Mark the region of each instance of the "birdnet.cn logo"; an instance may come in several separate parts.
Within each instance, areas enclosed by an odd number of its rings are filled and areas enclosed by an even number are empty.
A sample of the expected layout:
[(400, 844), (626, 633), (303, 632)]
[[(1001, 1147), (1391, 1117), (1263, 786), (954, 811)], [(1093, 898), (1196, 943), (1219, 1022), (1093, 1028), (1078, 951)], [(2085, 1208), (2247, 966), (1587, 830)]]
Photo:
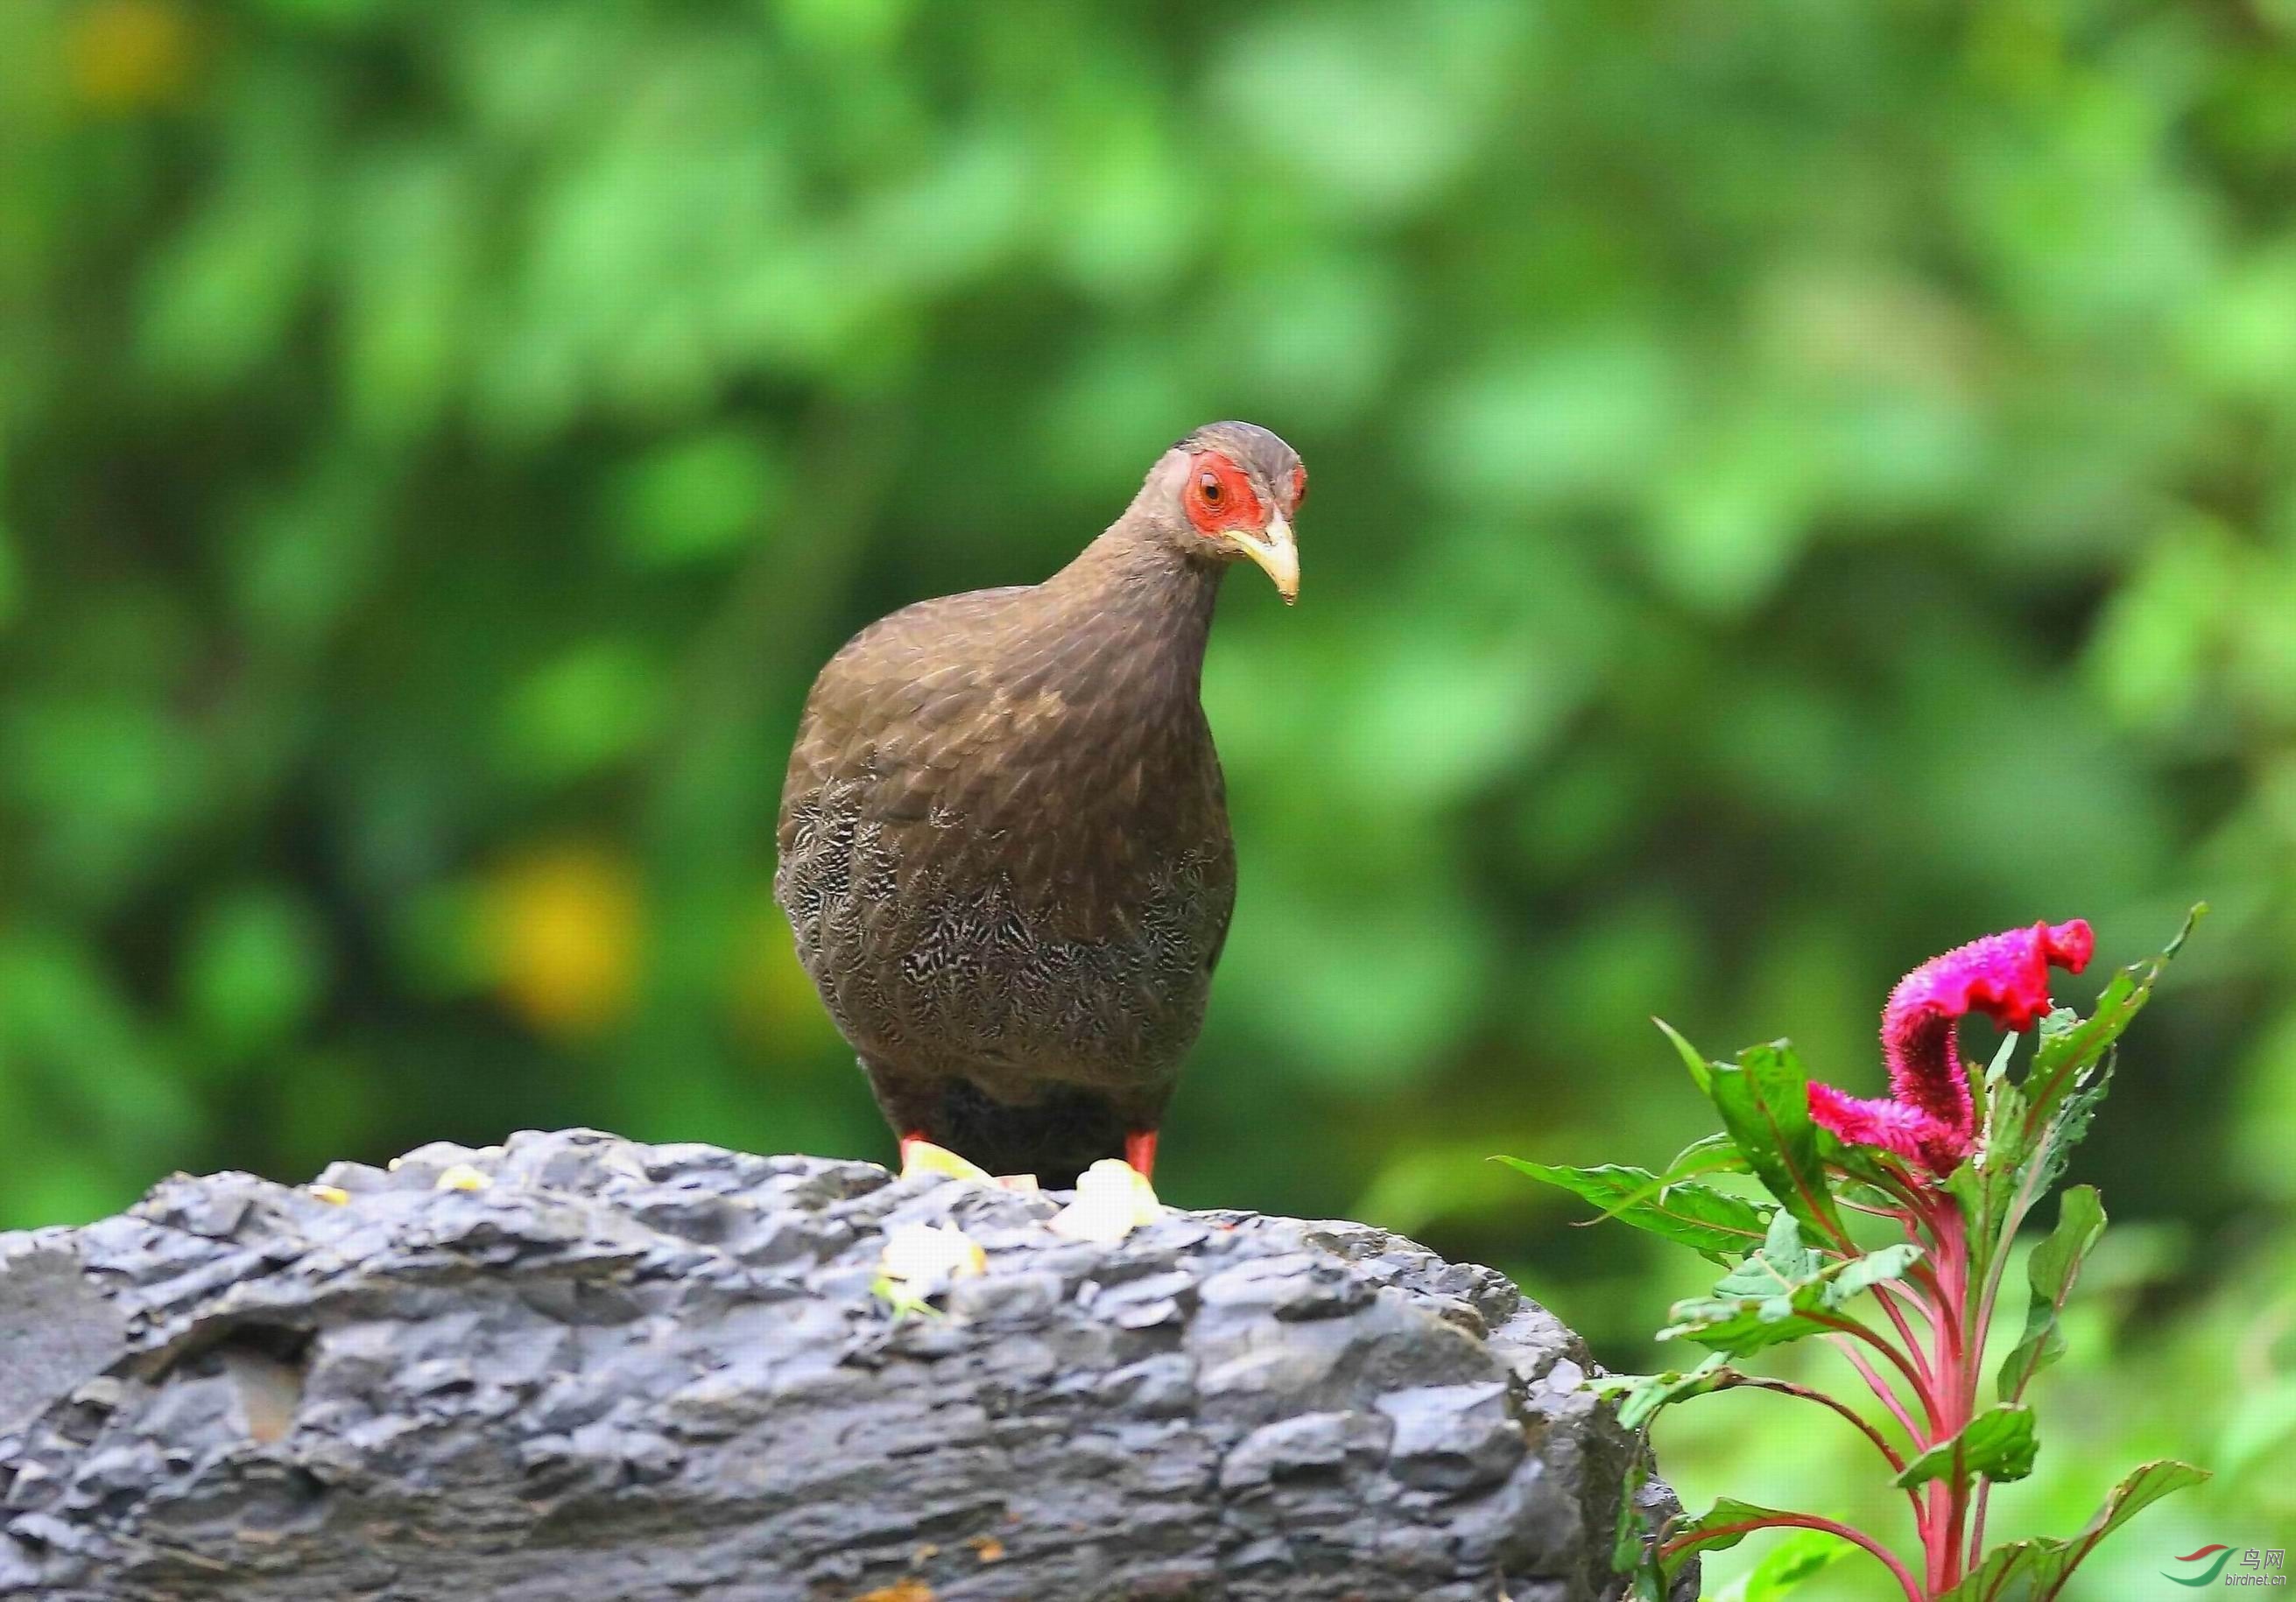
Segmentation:
[(2177, 1568), (2162, 1571), (2163, 1577), (2185, 1587), (2199, 1588), (2219, 1584), (2236, 1587), (2287, 1586), (2286, 1549), (2237, 1549), (2223, 1543), (2213, 1543), (2172, 1560)]

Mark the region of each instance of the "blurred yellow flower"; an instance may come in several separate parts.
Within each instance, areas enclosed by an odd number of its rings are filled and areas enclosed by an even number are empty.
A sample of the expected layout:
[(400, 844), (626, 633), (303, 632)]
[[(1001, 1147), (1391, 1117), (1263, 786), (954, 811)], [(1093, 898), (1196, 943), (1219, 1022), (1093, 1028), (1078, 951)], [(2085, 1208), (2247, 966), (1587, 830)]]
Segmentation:
[(70, 79), (80, 100), (102, 111), (123, 114), (181, 100), (192, 77), (195, 42), (191, 20), (181, 8), (164, 0), (99, 0), (77, 11), (65, 42)]
[(491, 875), (483, 892), (485, 936), (490, 968), (508, 1007), (539, 1033), (564, 1038), (594, 1036), (625, 1015), (634, 989), (642, 913), (638, 887), (626, 859), (598, 846), (564, 844), (515, 858)]

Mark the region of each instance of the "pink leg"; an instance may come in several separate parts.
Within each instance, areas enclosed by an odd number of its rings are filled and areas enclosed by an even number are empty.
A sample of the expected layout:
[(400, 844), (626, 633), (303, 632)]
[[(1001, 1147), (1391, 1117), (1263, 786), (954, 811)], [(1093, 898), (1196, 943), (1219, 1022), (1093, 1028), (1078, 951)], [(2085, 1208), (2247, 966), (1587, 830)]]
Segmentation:
[(1152, 1131), (1130, 1132), (1126, 1138), (1126, 1162), (1144, 1178), (1152, 1177), (1158, 1146), (1158, 1132)]

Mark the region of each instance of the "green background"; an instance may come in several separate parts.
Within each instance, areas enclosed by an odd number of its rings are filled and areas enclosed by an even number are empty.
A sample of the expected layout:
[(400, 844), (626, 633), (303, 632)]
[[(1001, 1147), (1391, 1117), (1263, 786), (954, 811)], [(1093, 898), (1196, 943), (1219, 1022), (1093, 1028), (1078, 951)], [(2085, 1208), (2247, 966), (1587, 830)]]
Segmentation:
[[(2196, 898), (2217, 911), (2128, 1043), (2117, 1095), (2077, 1165), (2120, 1220), (2073, 1318), (2074, 1360), (2043, 1385), (2041, 1474), (1997, 1500), (1997, 1533), (2072, 1528), (2126, 1461), (2173, 1451), (2224, 1471), (2107, 1549), (2079, 1596), (2163, 1595), (2169, 1554), (2296, 1539), (2296, 0), (2148, 5), (2062, 0), (1398, 0), (1286, 7), (735, 0), (7, 0), (0, 47), (0, 1225), (88, 1219), (178, 1166), (306, 1178), (327, 1159), (580, 1122), (654, 1138), (884, 1157), (890, 1143), (794, 962), (767, 890), (781, 766), (810, 673), (854, 627), (914, 597), (1042, 576), (1116, 512), (1166, 441), (1222, 415), (1275, 426), (1311, 464), (1301, 605), (1287, 612), (1248, 568), (1228, 586), (1205, 676), (1242, 857), (1239, 916), (1158, 1175), (1171, 1200), (1372, 1218), (1512, 1270), (1624, 1368), (1700, 1274), (1483, 1158), (1657, 1163), (1708, 1124), (1652, 1013), (1714, 1051), (1788, 1033), (1822, 1078), (1875, 1087), (1877, 1009), (1896, 975), (1946, 945), (2040, 917), (2093, 919), (2104, 969), (2157, 947)], [(1685, 1493), (1893, 1513), (1841, 1426), (1742, 1394), (1669, 1418), (1660, 1446)], [(1828, 1576), (1841, 1597), (1882, 1594), (1857, 1563)]]

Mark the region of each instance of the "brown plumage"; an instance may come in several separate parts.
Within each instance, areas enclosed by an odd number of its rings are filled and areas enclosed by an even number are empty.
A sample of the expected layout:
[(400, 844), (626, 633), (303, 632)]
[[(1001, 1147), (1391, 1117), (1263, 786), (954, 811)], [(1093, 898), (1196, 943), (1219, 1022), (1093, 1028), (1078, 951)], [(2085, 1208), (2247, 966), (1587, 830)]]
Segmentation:
[(860, 632), (824, 667), (810, 693), (783, 788), (776, 888), (805, 965), (898, 1135), (930, 1139), (989, 1169), (1066, 1184), (1095, 1158), (1129, 1154), (1144, 1167), (1182, 1059), (1196, 1038), (1234, 902), (1235, 865), (1222, 777), (1198, 691), (1219, 577), (1238, 555), (1258, 561), (1291, 600), (1298, 577), (1288, 520), (1306, 486), (1298, 455), (1267, 429), (1232, 421), (1202, 428), (1160, 457), (1125, 514), (1044, 584), (964, 593), (908, 606)]

